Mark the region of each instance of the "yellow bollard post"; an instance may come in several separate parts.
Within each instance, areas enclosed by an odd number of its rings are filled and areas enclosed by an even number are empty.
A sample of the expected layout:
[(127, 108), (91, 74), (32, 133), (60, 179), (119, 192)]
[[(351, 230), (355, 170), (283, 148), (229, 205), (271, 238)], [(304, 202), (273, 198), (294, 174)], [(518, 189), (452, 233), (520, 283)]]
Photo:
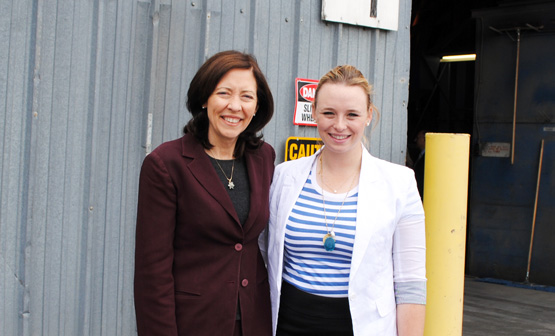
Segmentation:
[(462, 335), (465, 251), (468, 185), (469, 151), (470, 134), (455, 134), (427, 133), (424, 180), (424, 206), (426, 217), (427, 261), (427, 297), (425, 331), (425, 336), (447, 336)]

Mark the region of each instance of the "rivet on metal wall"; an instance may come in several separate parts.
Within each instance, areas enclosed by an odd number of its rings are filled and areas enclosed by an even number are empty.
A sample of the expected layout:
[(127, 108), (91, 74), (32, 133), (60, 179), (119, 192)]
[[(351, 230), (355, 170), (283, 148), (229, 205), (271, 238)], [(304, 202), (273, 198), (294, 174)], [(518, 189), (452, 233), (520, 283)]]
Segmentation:
[(289, 22), (289, 19), (287, 18), (285, 18), (285, 22)]
[(196, 6), (195, 2), (191, 2), (191, 6), (194, 7)]
[(244, 9), (240, 9), (240, 13), (243, 14), (244, 13)]
[(154, 11), (153, 18), (153, 24), (154, 26), (158, 26), (159, 24), (160, 19), (160, 15), (158, 11), (156, 11), (155, 13)]
[(94, 210), (93, 206), (90, 206), (89, 208), (89, 212), (90, 210), (91, 212)]

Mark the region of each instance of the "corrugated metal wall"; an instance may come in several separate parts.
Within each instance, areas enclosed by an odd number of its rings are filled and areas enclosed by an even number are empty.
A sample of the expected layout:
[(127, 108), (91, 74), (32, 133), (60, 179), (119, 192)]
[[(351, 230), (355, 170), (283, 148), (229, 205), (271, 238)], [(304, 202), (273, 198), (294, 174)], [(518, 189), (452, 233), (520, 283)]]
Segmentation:
[[(370, 135), (372, 152), (379, 157), (400, 163), (404, 163), (406, 138), (406, 102), (408, 94), (410, 0), (400, 0), (400, 24), (398, 32), (377, 30), (320, 21), (321, 0), (240, 1), (112, 0), (0, 0), (0, 149), (0, 335), (132, 335), (135, 331), (132, 290), (135, 216), (138, 172), (147, 147), (178, 137), (189, 116), (185, 109), (186, 90), (195, 71), (206, 58), (220, 50), (235, 49), (255, 54), (270, 83), (276, 102), (276, 116), (264, 131), (265, 137), (277, 150), (279, 161), (283, 160), (285, 139), (289, 136), (316, 136), (316, 128), (293, 126), (294, 77), (317, 79), (336, 64), (350, 63), (358, 66), (375, 86), (375, 102), (381, 112), (380, 124)], [(146, 135), (152, 119), (151, 139)]]

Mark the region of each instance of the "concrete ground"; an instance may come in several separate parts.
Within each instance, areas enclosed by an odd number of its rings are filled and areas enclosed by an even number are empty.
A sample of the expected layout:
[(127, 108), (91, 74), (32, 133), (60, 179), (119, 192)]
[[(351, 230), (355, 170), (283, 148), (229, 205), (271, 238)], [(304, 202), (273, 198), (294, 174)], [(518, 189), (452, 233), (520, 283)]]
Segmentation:
[(465, 285), (463, 323), (463, 336), (508, 335), (514, 336), (529, 335), (539, 335), (544, 336), (555, 335), (555, 293), (551, 292), (481, 281), (479, 279), (465, 278)]

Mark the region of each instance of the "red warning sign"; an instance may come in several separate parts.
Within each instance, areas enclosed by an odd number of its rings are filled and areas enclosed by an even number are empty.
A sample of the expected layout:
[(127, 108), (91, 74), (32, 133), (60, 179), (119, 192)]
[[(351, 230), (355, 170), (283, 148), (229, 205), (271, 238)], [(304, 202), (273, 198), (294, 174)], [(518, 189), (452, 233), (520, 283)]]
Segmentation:
[(294, 125), (313, 126), (317, 126), (312, 117), (312, 103), (314, 100), (317, 86), (319, 81), (317, 80), (297, 78), (295, 79), (296, 97), (296, 102), (294, 118)]

